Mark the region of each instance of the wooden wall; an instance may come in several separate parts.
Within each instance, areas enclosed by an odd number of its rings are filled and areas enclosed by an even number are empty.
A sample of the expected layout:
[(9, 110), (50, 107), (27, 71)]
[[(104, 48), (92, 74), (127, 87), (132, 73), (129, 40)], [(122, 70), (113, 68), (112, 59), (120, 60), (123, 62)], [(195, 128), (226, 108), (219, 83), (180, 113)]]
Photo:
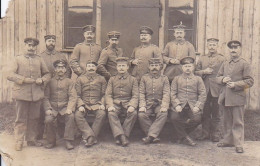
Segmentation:
[[(259, 110), (260, 106), (260, 59), (259, 61), (260, 53), (260, 24), (260, 0), (197, 0), (198, 5), (197, 12), (197, 51), (203, 54), (207, 53), (206, 43), (206, 39), (210, 37), (215, 37), (219, 38), (219, 52), (228, 57), (228, 50), (226, 44), (229, 40), (234, 39), (242, 41), (242, 54), (245, 59), (252, 64), (252, 70), (255, 81), (254, 85), (248, 92), (248, 100), (247, 108), (254, 110)], [(9, 69), (10, 62), (15, 55), (23, 53), (24, 44), (23, 39), (28, 36), (39, 38), (40, 44), (37, 49), (38, 54), (45, 49), (44, 39), (44, 35), (49, 34), (55, 34), (57, 37), (57, 49), (61, 49), (63, 45), (63, 0), (10, 0), (9, 7), (6, 17), (0, 20), (0, 98), (0, 102), (11, 102), (11, 83), (5, 79)]]
[(212, 37), (216, 37), (220, 40), (219, 43), (219, 51), (228, 58), (229, 56), (228, 49), (226, 45), (228, 41), (232, 40), (238, 40), (242, 42), (242, 55), (248, 62), (252, 64), (252, 69), (253, 75), (255, 82), (253, 87), (249, 90), (247, 94), (248, 98), (247, 104), (247, 108), (254, 110), (259, 110), (260, 106), (260, 96), (259, 98), (260, 90), (260, 60), (259, 62), (260, 54), (260, 0), (198, 0), (198, 18), (197, 38), (198, 52), (203, 54), (207, 53), (206, 43), (206, 39)]
[(63, 38), (63, 0), (10, 0), (8, 10), (5, 17), (0, 20), (0, 102), (12, 102), (11, 91), (12, 83), (6, 80), (6, 75), (10, 70), (10, 62), (15, 55), (23, 54), (24, 50), (24, 38), (29, 37), (34, 37), (39, 39), (40, 43), (37, 49), (37, 54), (45, 50), (45, 46), (44, 37), (47, 34), (55, 34), (57, 37), (56, 46), (57, 50), (62, 48)]

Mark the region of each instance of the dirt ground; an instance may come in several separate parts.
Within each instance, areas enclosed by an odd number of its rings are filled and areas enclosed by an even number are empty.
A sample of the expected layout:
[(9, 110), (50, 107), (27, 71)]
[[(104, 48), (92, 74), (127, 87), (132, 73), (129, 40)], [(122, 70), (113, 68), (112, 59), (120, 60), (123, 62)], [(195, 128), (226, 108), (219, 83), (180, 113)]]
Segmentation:
[(251, 141), (254, 140), (260, 140), (259, 128), (260, 120), (259, 114), (251, 113), (247, 113), (245, 119), (246, 119), (245, 130), (246, 141), (244, 147), (245, 153), (241, 154), (237, 154), (233, 148), (220, 148), (216, 147), (216, 144), (208, 141), (198, 142), (197, 147), (190, 147), (185, 145), (173, 143), (171, 141), (173, 136), (171, 132), (171, 126), (168, 122), (161, 133), (161, 142), (157, 144), (145, 145), (140, 141), (143, 135), (137, 124), (134, 128), (130, 138), (131, 144), (126, 148), (115, 145), (108, 123), (107, 122), (99, 138), (99, 143), (91, 148), (85, 148), (83, 144), (81, 144), (79, 138), (75, 140), (75, 150), (67, 151), (64, 146), (64, 141), (61, 139), (57, 140), (57, 146), (53, 149), (46, 149), (42, 147), (38, 148), (25, 146), (22, 152), (18, 152), (14, 150), (13, 122), (14, 122), (14, 108), (13, 104), (2, 106), (0, 110), (0, 149), (5, 160), (6, 164), (10, 164), (13, 166), (45, 166), (47, 165), (54, 166), (119, 166), (123, 165), (130, 166), (134, 165), (137, 166), (189, 166), (244, 166), (260, 166), (260, 141)]

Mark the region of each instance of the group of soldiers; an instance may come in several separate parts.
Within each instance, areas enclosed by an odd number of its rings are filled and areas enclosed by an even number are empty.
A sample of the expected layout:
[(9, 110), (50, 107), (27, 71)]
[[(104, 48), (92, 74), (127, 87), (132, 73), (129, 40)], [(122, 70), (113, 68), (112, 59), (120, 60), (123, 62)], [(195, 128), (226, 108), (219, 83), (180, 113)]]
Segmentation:
[[(185, 40), (185, 26), (181, 24), (174, 27), (174, 34), (175, 39), (167, 44), (162, 53), (156, 45), (151, 44), (153, 30), (145, 25), (140, 28), (140, 37), (141, 45), (135, 48), (129, 59), (124, 54), (123, 49), (119, 47), (120, 32), (112, 31), (107, 34), (109, 45), (103, 49), (98, 45), (94, 43), (95, 27), (91, 25), (83, 27), (84, 42), (76, 45), (69, 59), (62, 53), (55, 50), (56, 35), (45, 35), (46, 50), (38, 56), (35, 52), (40, 40), (33, 38), (25, 38), (26, 53), (15, 57), (12, 71), (8, 77), (9, 80), (14, 82), (13, 91), (13, 97), (16, 101), (16, 109), (15, 132), (16, 142), (15, 149), (18, 151), (22, 150), (24, 138), (29, 146), (43, 146), (39, 139), (44, 131), (47, 142), (44, 146), (52, 149), (56, 144), (56, 132), (65, 139), (66, 149), (74, 149), (73, 143), (76, 126), (81, 133), (83, 141), (86, 147), (90, 147), (97, 143), (97, 138), (107, 116), (116, 144), (126, 147), (129, 143), (129, 137), (137, 119), (146, 136), (141, 140), (146, 144), (155, 143), (160, 141), (159, 135), (168, 117), (174, 126), (172, 130), (178, 137), (177, 142), (195, 146), (196, 142), (188, 135), (202, 122), (202, 132), (198, 140), (210, 139), (220, 147), (235, 146), (238, 153), (243, 153), (244, 129), (244, 121), (245, 89), (251, 87), (254, 82), (250, 72), (250, 65), (240, 56), (241, 42), (233, 40), (227, 44), (230, 50), (230, 58), (226, 58), (217, 52), (218, 39), (214, 38), (207, 39), (209, 54), (202, 56), (195, 64), (195, 50), (192, 44)], [(219, 142), (219, 128), (220, 118), (219, 103), (224, 107), (224, 138)], [(85, 119), (89, 114), (93, 114), (95, 119), (92, 125)], [(70, 79), (73, 71), (77, 76), (76, 80)], [(120, 118), (124, 119), (122, 124)]]

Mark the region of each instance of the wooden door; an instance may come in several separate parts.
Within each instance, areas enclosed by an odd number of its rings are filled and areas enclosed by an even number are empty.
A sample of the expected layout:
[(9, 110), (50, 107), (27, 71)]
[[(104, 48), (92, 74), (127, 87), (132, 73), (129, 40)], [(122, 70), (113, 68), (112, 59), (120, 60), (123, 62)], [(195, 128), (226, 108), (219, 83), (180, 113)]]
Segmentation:
[(119, 46), (124, 49), (124, 56), (131, 56), (132, 51), (136, 46), (140, 45), (139, 34), (139, 28), (144, 25), (152, 28), (154, 32), (152, 39), (152, 43), (158, 45), (159, 38), (160, 8), (159, 0), (102, 0), (101, 21), (101, 25), (102, 45), (103, 49), (106, 45), (107, 37), (107, 32), (114, 30), (119, 31), (121, 34)]

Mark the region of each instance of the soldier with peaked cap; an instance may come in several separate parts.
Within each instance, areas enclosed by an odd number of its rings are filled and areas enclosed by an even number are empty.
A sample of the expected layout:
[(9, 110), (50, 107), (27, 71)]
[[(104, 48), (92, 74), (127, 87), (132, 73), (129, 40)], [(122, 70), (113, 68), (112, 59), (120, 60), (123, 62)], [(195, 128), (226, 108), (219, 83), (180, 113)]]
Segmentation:
[[(88, 61), (86, 65), (86, 72), (77, 78), (75, 87), (78, 95), (77, 110), (75, 116), (76, 123), (78, 127), (82, 134), (83, 141), (86, 147), (89, 147), (97, 143), (97, 138), (104, 123), (106, 117), (105, 106), (105, 101), (104, 97), (107, 84), (105, 78), (96, 73), (97, 67), (97, 63), (94, 61)], [(91, 127), (88, 123), (85, 117), (90, 114), (92, 114), (96, 117)]]
[(254, 80), (251, 73), (251, 68), (249, 63), (245, 59), (241, 58), (241, 44), (238, 40), (233, 40), (228, 42), (227, 46), (229, 47), (230, 55), (230, 59), (224, 62), (220, 68), (217, 75), (216, 79), (219, 84), (222, 85), (222, 88), (219, 96), (218, 103), (224, 106), (223, 114), (224, 118), (224, 138), (216, 145), (219, 147), (223, 147), (236, 146), (236, 153), (243, 153), (244, 133), (244, 106), (246, 103), (246, 92), (247, 88), (252, 87), (254, 83)]
[(123, 55), (123, 49), (118, 47), (120, 35), (121, 35), (120, 32), (114, 31), (112, 31), (108, 33), (109, 45), (105, 48), (102, 50), (99, 61), (98, 62), (98, 72), (108, 80), (109, 80), (110, 77), (115, 75), (117, 74), (117, 70), (116, 65), (117, 67), (116, 58), (124, 56)]
[(44, 97), (43, 107), (45, 111), (45, 120), (46, 128), (45, 128), (47, 144), (44, 147), (49, 149), (52, 148), (56, 145), (56, 132), (58, 129), (58, 133), (62, 135), (59, 135), (64, 138), (66, 142), (66, 148), (69, 150), (74, 148), (72, 142), (74, 139), (74, 133), (75, 127), (74, 114), (77, 100), (77, 96), (73, 81), (69, 78), (66, 77), (66, 71), (68, 64), (66, 60), (60, 59), (62, 60), (56, 60), (53, 64), (55, 72), (55, 76), (50, 80), (45, 89), (45, 99)]
[[(106, 106), (108, 110), (108, 116), (113, 135), (116, 140), (116, 144), (120, 144), (123, 146), (127, 146), (129, 143), (128, 139), (137, 118), (138, 96), (139, 95), (138, 88), (138, 83), (136, 79), (128, 73), (129, 66), (129, 62), (128, 58), (124, 57), (120, 57), (116, 59), (117, 64), (117, 68), (118, 74), (110, 78), (107, 88), (106, 93)], [(119, 117), (124, 114), (126, 118), (125, 117), (123, 124), (121, 125)]]
[(174, 35), (175, 39), (166, 44), (165, 48), (162, 54), (163, 56), (164, 63), (166, 63), (166, 67), (164, 73), (164, 75), (168, 76), (170, 82), (175, 78), (173, 77), (180, 75), (182, 72), (182, 68), (180, 64), (180, 59), (187, 56), (195, 56), (195, 50), (193, 45), (189, 42), (185, 40), (185, 30), (186, 26), (182, 25), (182, 23), (179, 24), (181, 25), (177, 25), (173, 27), (174, 31)]
[[(161, 71), (163, 66), (160, 58), (151, 58), (149, 61), (149, 73), (144, 75), (141, 79), (140, 83), (139, 92), (139, 112), (138, 116), (140, 125), (146, 136), (146, 137), (141, 140), (146, 144), (159, 141), (158, 137), (167, 119), (169, 105), (170, 103), (170, 85), (167, 76), (161, 75)], [(151, 115), (153, 114), (157, 115), (154, 121), (151, 120)]]
[(220, 91), (221, 87), (216, 81), (216, 76), (218, 72), (220, 67), (225, 60), (225, 57), (217, 52), (218, 44), (218, 39), (214, 38), (210, 38), (208, 39), (207, 40), (207, 45), (209, 53), (204, 56), (201, 56), (197, 63), (195, 74), (201, 76), (204, 82), (206, 89), (207, 94), (207, 98), (204, 109), (203, 108), (202, 125), (202, 134), (200, 138), (198, 139), (202, 140), (206, 139), (210, 139), (214, 142), (218, 142), (219, 140), (220, 125), (219, 127), (220, 119), (220, 114), (218, 102), (218, 98)]
[(34, 38), (27, 38), (23, 41), (25, 42), (26, 54), (16, 56), (13, 64), (11, 73), (7, 77), (8, 80), (14, 82), (13, 89), (12, 97), (16, 100), (16, 114), (15, 127), (14, 127), (16, 142), (15, 149), (18, 151), (22, 150), (24, 138), (24, 136), (28, 146), (41, 146), (42, 144), (36, 141), (37, 133), (38, 122), (40, 115), (40, 108), (42, 101), (44, 97), (44, 88), (46, 84), (50, 79), (50, 75), (47, 67), (43, 59), (39, 55), (35, 54), (36, 47), (39, 43), (39, 40)]
[[(54, 35), (47, 35), (43, 37), (45, 38), (46, 50), (40, 54), (49, 70), (52, 77), (54, 77), (55, 73), (55, 69), (53, 65), (54, 62), (61, 59), (67, 62), (68, 64), (68, 59), (67, 59), (66, 55), (60, 52), (55, 50), (56, 40), (56, 36)], [(41, 106), (41, 108), (40, 123), (38, 131), (39, 132), (38, 139), (42, 139), (44, 130), (44, 122), (45, 112)], [(69, 65), (67, 65), (65, 76), (70, 79), (72, 72), (70, 68)]]
[(136, 77), (139, 83), (140, 81), (142, 76), (148, 73), (149, 71), (149, 60), (152, 58), (157, 58), (162, 59), (162, 56), (159, 49), (156, 45), (151, 44), (151, 40), (153, 32), (153, 31), (150, 27), (146, 26), (142, 26), (140, 29), (140, 37), (141, 45), (135, 48), (131, 56), (131, 61), (130, 61), (133, 68), (132, 73), (132, 75)]
[(178, 142), (187, 144), (191, 146), (195, 146), (196, 144), (189, 135), (190, 132), (194, 131), (201, 121), (201, 116), (205, 101), (206, 101), (206, 91), (202, 78), (193, 74), (194, 70), (194, 63), (195, 59), (191, 56), (187, 56), (180, 59), (180, 63), (182, 66), (183, 73), (180, 75), (175, 77), (171, 84), (171, 102), (172, 106), (170, 119), (173, 124), (178, 137)]
[(98, 62), (102, 48), (98, 44), (94, 43), (95, 33), (96, 28), (92, 25), (87, 25), (83, 27), (83, 34), (85, 39), (83, 42), (76, 45), (70, 58), (70, 63), (71, 67), (75, 74), (79, 75), (78, 76), (82, 74), (85, 70), (86, 63), (89, 61)]

